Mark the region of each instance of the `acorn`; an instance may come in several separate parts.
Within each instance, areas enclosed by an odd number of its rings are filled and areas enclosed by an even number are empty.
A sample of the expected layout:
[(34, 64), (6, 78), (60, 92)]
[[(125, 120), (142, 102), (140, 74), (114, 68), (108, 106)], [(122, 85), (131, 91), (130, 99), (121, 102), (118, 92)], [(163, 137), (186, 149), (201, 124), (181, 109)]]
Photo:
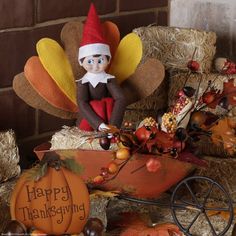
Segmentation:
[(83, 230), (83, 232), (84, 236), (102, 236), (102, 235), (104, 228), (103, 224), (101, 220), (97, 218), (89, 218)]
[(108, 137), (102, 137), (104, 138), (100, 138), (99, 141), (100, 146), (105, 150), (108, 150), (110, 147), (110, 139), (106, 138)]
[(132, 148), (133, 144), (132, 140), (131, 139), (131, 138), (124, 134), (121, 134), (119, 137), (118, 147), (121, 148)]
[(207, 117), (205, 112), (203, 111), (195, 111), (197, 112), (193, 112), (190, 119), (190, 127), (194, 129), (196, 128), (200, 128), (206, 121)]
[(10, 236), (13, 235), (23, 235), (27, 233), (27, 230), (24, 224), (16, 220), (12, 220), (9, 222), (8, 223), (3, 231), (3, 234)]

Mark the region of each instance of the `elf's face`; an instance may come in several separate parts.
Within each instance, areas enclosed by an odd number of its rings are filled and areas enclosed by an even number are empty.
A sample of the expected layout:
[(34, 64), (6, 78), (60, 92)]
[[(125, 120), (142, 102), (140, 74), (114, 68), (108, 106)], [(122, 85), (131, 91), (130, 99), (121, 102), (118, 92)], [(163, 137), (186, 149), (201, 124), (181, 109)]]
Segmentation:
[(109, 63), (109, 61), (105, 55), (98, 55), (100, 56), (94, 55), (96, 56), (89, 56), (85, 57), (82, 63), (83, 68), (88, 72), (96, 74), (97, 73), (99, 73), (105, 71), (106, 68)]

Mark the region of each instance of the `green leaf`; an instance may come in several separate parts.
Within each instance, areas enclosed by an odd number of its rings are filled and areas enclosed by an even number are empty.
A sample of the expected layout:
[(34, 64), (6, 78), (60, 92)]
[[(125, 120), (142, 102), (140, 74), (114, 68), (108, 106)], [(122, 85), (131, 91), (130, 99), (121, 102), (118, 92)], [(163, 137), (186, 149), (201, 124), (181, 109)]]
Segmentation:
[(59, 151), (55, 151), (58, 155), (62, 157), (71, 159), (75, 154), (75, 151), (73, 150), (57, 150)]
[(74, 173), (79, 175), (82, 174), (83, 170), (84, 172), (84, 167), (77, 162), (73, 159), (72, 158), (68, 158), (63, 160), (62, 161), (62, 166), (66, 168)]
[(27, 176), (27, 180), (32, 181), (30, 180), (38, 181), (44, 176), (46, 175), (47, 171), (47, 163), (45, 163), (42, 165), (38, 164), (36, 165), (32, 168), (26, 171), (25, 173)]

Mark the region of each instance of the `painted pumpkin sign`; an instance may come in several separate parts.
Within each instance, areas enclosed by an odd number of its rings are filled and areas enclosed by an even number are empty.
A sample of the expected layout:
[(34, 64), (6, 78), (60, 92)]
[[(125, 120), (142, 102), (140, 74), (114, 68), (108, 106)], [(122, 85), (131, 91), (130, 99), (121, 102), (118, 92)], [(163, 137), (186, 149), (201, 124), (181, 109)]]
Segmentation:
[[(74, 173), (78, 164), (74, 163), (73, 159), (60, 160), (55, 153), (56, 159), (48, 161), (45, 157), (39, 165), (23, 174), (18, 181), (11, 197), (10, 206), (12, 219), (16, 219), (28, 227), (34, 227), (48, 234), (69, 234), (80, 233), (87, 221), (89, 210), (89, 196), (87, 188), (85, 184), (78, 174)], [(79, 168), (77, 168), (78, 173)]]

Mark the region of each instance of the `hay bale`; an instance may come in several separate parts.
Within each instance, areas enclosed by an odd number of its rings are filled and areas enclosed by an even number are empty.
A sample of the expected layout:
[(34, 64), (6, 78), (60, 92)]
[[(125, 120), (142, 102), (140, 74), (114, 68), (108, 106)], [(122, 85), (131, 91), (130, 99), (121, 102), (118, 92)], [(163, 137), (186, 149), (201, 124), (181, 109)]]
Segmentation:
[[(200, 63), (200, 72), (208, 72), (211, 70), (212, 64), (216, 49), (215, 45), (216, 41), (216, 34), (213, 32), (209, 32), (192, 29), (170, 27), (158, 26), (151, 26), (149, 27), (142, 27), (134, 29), (133, 32), (137, 34), (142, 39), (143, 45), (143, 59), (145, 60), (146, 57), (153, 57), (158, 59), (165, 65), (166, 69), (188, 70), (187, 65), (188, 61), (192, 58), (194, 53), (194, 59)], [(196, 52), (194, 52), (196, 48)]]
[[(231, 75), (224, 75), (217, 73), (206, 73), (200, 74), (194, 73), (180, 72), (178, 73), (174, 73), (170, 75), (169, 89), (168, 94), (168, 106), (171, 106), (175, 101), (175, 97), (178, 91), (183, 88), (184, 84), (186, 86), (190, 86), (196, 89), (197, 89), (200, 81), (201, 81), (198, 96), (198, 99), (206, 89), (209, 81), (214, 81), (214, 86), (218, 89), (222, 91), (223, 89), (223, 83), (227, 81), (229, 78), (233, 78), (235, 76)], [(210, 111), (216, 114), (221, 114), (225, 111), (224, 110), (217, 106), (217, 108), (215, 109), (206, 108), (204, 109)], [(236, 84), (236, 80), (235, 78), (235, 82)]]
[(99, 195), (90, 194), (90, 211), (89, 218), (97, 218), (101, 220), (104, 226), (104, 229), (106, 229), (107, 225), (107, 219), (106, 210), (109, 203), (109, 201), (114, 197), (111, 197)]
[[(235, 202), (236, 198), (236, 171), (235, 173), (236, 165), (236, 159), (231, 158), (225, 159), (218, 158), (214, 157), (207, 157), (209, 156), (203, 158), (208, 161), (209, 165), (206, 169), (201, 168), (197, 169), (195, 174), (198, 175), (210, 177), (222, 185), (229, 193), (231, 197)], [(202, 193), (207, 191), (206, 190), (211, 186), (208, 186), (205, 182), (205, 184), (197, 186), (198, 193)], [(219, 192), (215, 191), (211, 194), (212, 199), (213, 198), (218, 198), (219, 196)]]
[[(64, 149), (77, 149), (98, 150), (103, 150), (100, 145), (98, 139), (94, 139), (91, 143), (88, 139), (88, 135), (92, 135), (97, 133), (95, 131), (93, 132), (83, 131), (78, 128), (79, 127), (73, 126), (74, 127), (63, 126), (61, 130), (55, 133), (52, 137), (50, 142), (51, 144), (51, 150)], [(111, 144), (110, 149), (112, 150), (116, 149), (116, 144)]]
[(12, 180), (4, 183), (0, 184), (0, 210), (1, 208), (0, 215), (0, 232), (3, 232), (4, 229), (11, 218), (10, 213), (10, 197), (11, 193), (13, 190), (15, 186), (17, 180), (16, 178)]
[(7, 181), (7, 180), (17, 176), (20, 174), (20, 166), (18, 165), (19, 159), (19, 153), (17, 145), (16, 144), (14, 131), (10, 130), (5, 132), (0, 132), (0, 183)]

